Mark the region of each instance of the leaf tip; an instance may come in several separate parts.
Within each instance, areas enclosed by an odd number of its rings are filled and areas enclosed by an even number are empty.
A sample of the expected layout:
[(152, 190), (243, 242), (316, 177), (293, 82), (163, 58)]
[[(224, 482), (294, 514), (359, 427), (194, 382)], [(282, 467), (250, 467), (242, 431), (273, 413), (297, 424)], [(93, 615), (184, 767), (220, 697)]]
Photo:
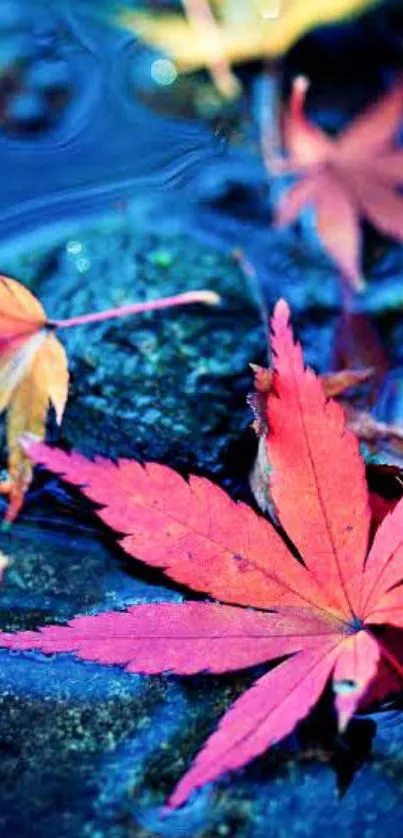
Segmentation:
[(185, 803), (188, 798), (189, 794), (185, 794), (181, 792), (180, 785), (182, 783), (179, 783), (176, 788), (170, 796), (164, 806), (163, 811), (166, 816), (178, 809)]
[(366, 288), (366, 282), (363, 276), (359, 273), (357, 275), (352, 278), (352, 286), (354, 290), (358, 293), (362, 293)]
[(42, 441), (38, 435), (27, 432), (21, 435), (18, 440), (19, 443), (24, 452), (28, 455), (30, 455), (32, 451), (34, 446), (35, 446)]
[(288, 327), (289, 323), (291, 314), (290, 309), (288, 304), (284, 298), (280, 298), (277, 302), (274, 308), (272, 320), (273, 324), (274, 325), (280, 324)]
[(294, 78), (293, 83), (293, 89), (301, 94), (306, 92), (309, 88), (310, 84), (310, 79), (303, 74), (300, 74)]
[(302, 116), (305, 103), (306, 95), (310, 85), (310, 81), (309, 78), (302, 74), (295, 77), (292, 84), (290, 103), (290, 113), (297, 118)]
[(333, 685), (333, 689), (335, 693), (335, 706), (337, 717), (337, 726), (339, 733), (344, 733), (346, 730), (355, 712), (362, 691), (359, 686), (355, 682), (344, 679), (340, 681), (334, 681)]
[(0, 551), (0, 583), (2, 579), (4, 574), (4, 573), (7, 568), (9, 564), (9, 560), (6, 556), (5, 554)]
[(348, 726), (354, 711), (352, 707), (351, 708), (347, 706), (343, 708), (340, 703), (337, 709), (337, 728), (339, 733), (342, 734), (346, 732)]

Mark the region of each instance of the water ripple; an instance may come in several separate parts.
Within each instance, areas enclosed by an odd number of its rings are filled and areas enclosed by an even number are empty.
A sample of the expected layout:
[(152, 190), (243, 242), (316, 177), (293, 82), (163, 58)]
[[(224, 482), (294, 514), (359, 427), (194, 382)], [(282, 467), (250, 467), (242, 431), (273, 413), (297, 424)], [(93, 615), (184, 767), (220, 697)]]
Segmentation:
[[(145, 72), (142, 62), (150, 60), (130, 34), (107, 23), (94, 2), (58, 2), (9, 0), (0, 10), (0, 55), (13, 25), (24, 38), (30, 32), (29, 58), (17, 50), (6, 73), (14, 73), (18, 90), (10, 94), (7, 105), (10, 116), (6, 127), (0, 123), (0, 176), (7, 185), (0, 197), (0, 235), (3, 239), (51, 222), (114, 207), (114, 202), (132, 198), (145, 189), (180, 189), (197, 177), (202, 165), (222, 157), (223, 148), (208, 128), (199, 123), (158, 116), (136, 100), (129, 78)], [(38, 110), (36, 130), (29, 131), (40, 96), (48, 108), (53, 101), (46, 92), (57, 69), (68, 93), (56, 113), (42, 126)]]

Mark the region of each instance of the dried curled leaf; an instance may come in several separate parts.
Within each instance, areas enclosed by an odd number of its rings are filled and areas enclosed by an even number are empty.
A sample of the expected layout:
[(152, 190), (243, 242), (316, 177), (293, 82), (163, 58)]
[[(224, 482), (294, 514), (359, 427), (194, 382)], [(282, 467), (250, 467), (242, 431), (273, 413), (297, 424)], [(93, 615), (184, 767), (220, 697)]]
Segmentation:
[[(274, 373), (272, 369), (251, 365), (254, 373), (254, 392), (249, 395), (248, 401), (254, 415), (253, 427), (259, 438), (258, 450), (253, 467), (250, 474), (250, 484), (252, 491), (259, 506), (263, 511), (271, 513), (272, 517), (276, 517), (271, 496), (271, 465), (268, 460), (266, 439), (270, 431), (268, 424), (268, 398), (274, 384)], [(333, 373), (328, 373), (319, 377), (327, 398), (334, 398), (344, 394), (349, 389), (367, 381), (372, 377), (373, 373), (372, 369), (353, 370), (348, 369)], [(361, 440), (360, 430), (364, 428), (363, 411), (355, 411), (352, 407), (341, 402), (346, 410), (348, 418), (348, 426)], [(374, 421), (373, 432), (379, 424)]]

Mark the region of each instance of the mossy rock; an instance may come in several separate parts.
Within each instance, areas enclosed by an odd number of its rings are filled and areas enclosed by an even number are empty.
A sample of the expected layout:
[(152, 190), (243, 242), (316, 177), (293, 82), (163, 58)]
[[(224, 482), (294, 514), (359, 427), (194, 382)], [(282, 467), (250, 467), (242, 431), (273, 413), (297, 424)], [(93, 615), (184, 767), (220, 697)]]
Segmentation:
[(29, 275), (29, 285), (40, 298), (50, 316), (58, 319), (194, 289), (210, 288), (223, 298), (218, 308), (198, 305), (135, 316), (91, 326), (82, 326), (59, 333), (67, 350), (71, 373), (70, 394), (61, 433), (65, 441), (88, 455), (125, 456), (166, 462), (173, 466), (214, 472), (220, 470), (223, 456), (231, 443), (239, 437), (251, 418), (245, 401), (252, 379), (247, 365), (263, 355), (266, 341), (257, 306), (243, 274), (231, 254), (223, 254), (187, 235), (137, 229), (128, 221), (90, 226), (77, 236), (58, 243), (43, 261), (36, 252), (34, 262), (26, 258), (19, 263)]

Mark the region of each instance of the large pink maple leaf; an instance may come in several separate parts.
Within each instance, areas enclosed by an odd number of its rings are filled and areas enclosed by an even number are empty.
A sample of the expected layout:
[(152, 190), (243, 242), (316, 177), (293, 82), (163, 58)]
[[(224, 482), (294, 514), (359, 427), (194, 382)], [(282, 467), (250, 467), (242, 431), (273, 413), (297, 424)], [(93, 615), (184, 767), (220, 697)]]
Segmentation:
[(97, 513), (110, 527), (122, 534), (121, 544), (128, 553), (151, 566), (163, 569), (169, 577), (219, 601), (145, 604), (132, 606), (125, 612), (76, 617), (66, 626), (48, 626), (36, 631), (0, 634), (0, 645), (15, 650), (40, 650), (46, 653), (71, 652), (83, 660), (120, 665), (133, 672), (190, 674), (198, 672), (223, 672), (286, 658), (264, 675), (232, 705), (170, 797), (169, 807), (181, 806), (194, 789), (230, 770), (239, 768), (290, 732), (317, 702), (329, 680), (332, 684), (340, 729), (344, 729), (371, 687), (379, 698), (403, 677), (403, 669), (396, 653), (396, 636), (389, 646), (387, 632), (381, 640), (376, 629), (381, 624), (403, 628), (403, 499), (383, 518), (368, 553), (371, 521), (365, 472), (356, 437), (346, 428), (343, 410), (325, 395), (319, 377), (304, 367), (301, 349), (293, 340), (286, 303), (278, 303), (273, 320), (274, 382), (266, 404), (270, 432), (267, 441), (271, 470), (271, 493), (280, 522), (302, 558), (298, 560), (274, 527), (245, 504), (233, 502), (221, 489), (203, 478), (192, 477), (187, 481), (165, 466), (122, 460), (116, 464), (101, 458), (92, 463), (76, 453), (70, 455), (39, 443), (29, 445), (29, 454), (82, 489), (87, 496), (102, 506)]

